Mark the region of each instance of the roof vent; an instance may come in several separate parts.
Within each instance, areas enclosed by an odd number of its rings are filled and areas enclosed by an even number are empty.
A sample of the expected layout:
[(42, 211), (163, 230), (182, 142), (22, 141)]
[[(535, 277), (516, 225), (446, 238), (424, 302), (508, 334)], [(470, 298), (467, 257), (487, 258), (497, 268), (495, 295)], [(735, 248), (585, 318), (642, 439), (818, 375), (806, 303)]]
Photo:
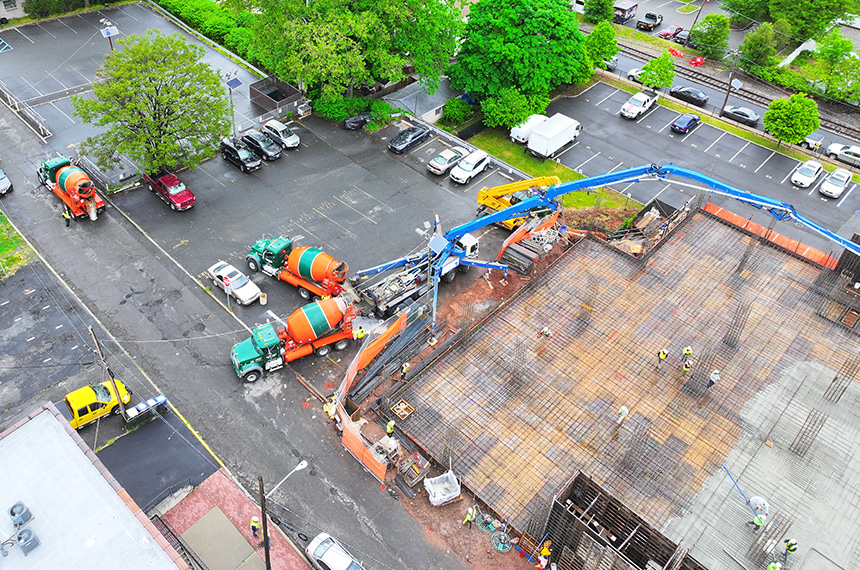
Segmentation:
[(31, 551), (40, 545), (40, 542), (34, 532), (28, 528), (23, 529), (18, 531), (14, 539), (23, 552), (25, 556)]
[(16, 529), (28, 523), (33, 517), (31, 512), (22, 501), (18, 501), (8, 509), (8, 513), (12, 521), (13, 525)]

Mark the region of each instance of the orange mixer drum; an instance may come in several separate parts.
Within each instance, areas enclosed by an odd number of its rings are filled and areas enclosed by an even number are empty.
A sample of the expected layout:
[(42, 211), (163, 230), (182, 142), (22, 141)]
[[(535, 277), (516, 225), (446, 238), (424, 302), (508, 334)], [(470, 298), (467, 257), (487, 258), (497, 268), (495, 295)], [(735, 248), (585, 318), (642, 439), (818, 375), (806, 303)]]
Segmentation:
[(57, 170), (57, 184), (66, 191), (69, 195), (73, 196), (77, 194), (80, 198), (87, 199), (92, 197), (95, 192), (95, 188), (88, 176), (83, 170), (75, 166), (67, 166)]
[(342, 298), (331, 298), (309, 304), (294, 311), (287, 319), (287, 329), (291, 337), (300, 345), (317, 339), (339, 323), (347, 309), (347, 304)]
[(328, 254), (316, 248), (310, 247), (300, 247), (295, 249), (290, 253), (287, 264), (290, 271), (305, 279), (316, 281), (321, 281), (327, 278), (340, 282), (344, 280), (348, 269), (347, 264), (334, 259)]

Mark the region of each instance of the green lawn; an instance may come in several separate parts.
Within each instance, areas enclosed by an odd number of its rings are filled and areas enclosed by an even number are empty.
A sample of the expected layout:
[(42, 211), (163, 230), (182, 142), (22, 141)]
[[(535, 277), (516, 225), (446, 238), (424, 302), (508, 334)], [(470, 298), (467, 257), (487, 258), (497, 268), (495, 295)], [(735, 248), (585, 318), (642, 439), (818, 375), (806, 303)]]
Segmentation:
[(33, 252), (26, 244), (12, 227), (4, 214), (0, 211), (0, 267), (0, 280), (13, 274), (20, 267), (25, 265), (34, 258)]

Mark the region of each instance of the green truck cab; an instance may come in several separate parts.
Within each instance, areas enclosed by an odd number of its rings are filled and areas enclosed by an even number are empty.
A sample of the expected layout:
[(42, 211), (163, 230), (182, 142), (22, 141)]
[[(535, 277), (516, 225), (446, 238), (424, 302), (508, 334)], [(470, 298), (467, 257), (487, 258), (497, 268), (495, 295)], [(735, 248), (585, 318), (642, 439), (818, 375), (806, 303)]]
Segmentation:
[(270, 324), (265, 324), (254, 328), (250, 337), (238, 343), (232, 348), (230, 356), (235, 373), (246, 382), (252, 383), (260, 379), (265, 371), (271, 371), (280, 368), (284, 365), (284, 358), (282, 352), (282, 342), (277, 333), (274, 326)]
[(261, 239), (255, 242), (251, 247), (249, 252), (246, 256), (246, 260), (250, 270), (255, 272), (262, 271), (268, 275), (275, 275), (285, 264), (287, 258), (292, 250), (292, 241), (284, 236), (271, 239)]

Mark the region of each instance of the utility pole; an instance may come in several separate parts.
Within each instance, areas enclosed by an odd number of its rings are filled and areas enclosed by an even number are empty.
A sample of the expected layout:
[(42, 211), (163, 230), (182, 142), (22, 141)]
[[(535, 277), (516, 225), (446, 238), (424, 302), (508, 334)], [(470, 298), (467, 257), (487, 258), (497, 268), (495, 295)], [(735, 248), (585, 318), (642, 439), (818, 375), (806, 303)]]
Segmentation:
[(117, 399), (121, 415), (125, 422), (128, 418), (124, 403), (118, 389), (114, 375), (112, 371), (107, 364), (98, 341), (96, 337), (92, 326), (87, 326), (96, 349), (96, 353), (108, 376), (113, 388), (114, 393)]
[(737, 58), (739, 54), (738, 50), (733, 50), (730, 55), (734, 55), (733, 62), (733, 66), (730, 72), (725, 96), (722, 104), (720, 108), (720, 116), (722, 116), (722, 112), (725, 108), (727, 104), (729, 95), (732, 88), (739, 89), (743, 84), (738, 80), (734, 80), (734, 74), (737, 67)]
[(267, 524), (267, 520), (266, 497), (264, 491), (263, 477), (258, 477), (259, 492), (261, 508), (262, 529), (262, 533), (264, 545), (265, 559), (265, 564), (266, 570), (271, 570), (270, 551), (270, 542)]
[(686, 38), (683, 44), (685, 48), (689, 42), (691, 38), (693, 29), (694, 29), (707, 1), (708, 0), (702, 0), (701, 7), (696, 11), (696, 15), (693, 22), (692, 26), (690, 28), (689, 33)]

